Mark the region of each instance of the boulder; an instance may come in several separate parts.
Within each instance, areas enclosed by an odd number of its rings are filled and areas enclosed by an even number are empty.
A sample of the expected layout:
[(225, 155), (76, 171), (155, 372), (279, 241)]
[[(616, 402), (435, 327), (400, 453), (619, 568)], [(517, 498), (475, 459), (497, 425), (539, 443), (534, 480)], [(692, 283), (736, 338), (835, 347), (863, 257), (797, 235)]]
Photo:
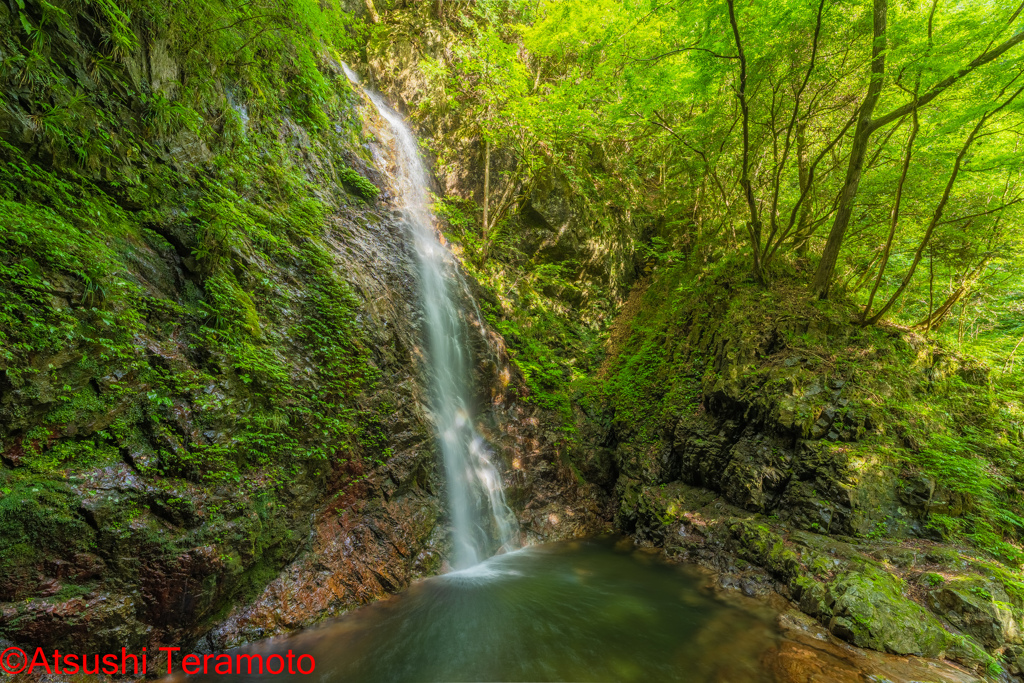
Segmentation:
[(951, 637), (935, 617), (904, 594), (904, 582), (897, 577), (865, 561), (851, 563), (849, 570), (842, 573), (828, 585), (828, 593), (834, 601), (833, 615), (828, 624), (829, 630), (835, 635), (856, 645), (895, 654), (940, 657), (950, 644)]

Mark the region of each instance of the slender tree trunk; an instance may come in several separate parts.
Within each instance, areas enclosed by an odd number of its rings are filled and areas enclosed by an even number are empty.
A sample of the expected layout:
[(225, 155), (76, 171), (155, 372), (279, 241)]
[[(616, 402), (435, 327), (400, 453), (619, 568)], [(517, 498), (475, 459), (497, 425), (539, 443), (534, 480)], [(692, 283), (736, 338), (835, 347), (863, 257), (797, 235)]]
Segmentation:
[(483, 240), (483, 261), (486, 262), (488, 249), (489, 227), (489, 217), (488, 213), (489, 209), (490, 161), (490, 155), (491, 149), (489, 140), (485, 139), (484, 166), (483, 208), (482, 230)]
[(914, 325), (915, 328), (924, 328), (926, 332), (930, 331), (938, 328), (956, 303), (958, 303), (966, 292), (966, 288), (961, 286), (952, 294), (947, 299), (940, 308), (923, 320)]
[(935, 228), (941, 219), (952, 189), (962, 166), (963, 160), (977, 135), (986, 121), (988, 115), (984, 115), (978, 122), (968, 137), (957, 156), (954, 166), (935, 211), (915, 254), (912, 264), (897, 289), (882, 308), (874, 315), (865, 321), (865, 325), (874, 325), (880, 320), (907, 288), (922, 258), (925, 249), (929, 244)]
[(875, 254), (871, 259), (865, 268), (862, 274), (855, 285), (851, 288), (849, 285), (857, 275), (853, 273), (842, 286), (844, 290), (848, 291), (852, 294), (856, 294), (868, 281), (871, 275), (873, 266), (880, 256), (879, 254)]
[(443, 0), (435, 0), (435, 8), (436, 16), (438, 20), (443, 20)]
[(490, 226), (497, 225), (507, 213), (509, 209), (515, 202), (515, 191), (519, 186), (511, 180), (506, 183), (504, 191), (498, 196), (497, 201), (491, 200), (488, 213)]
[(865, 99), (861, 106), (851, 148), (848, 168), (835, 219), (812, 284), (812, 295), (824, 299), (828, 297), (839, 254), (852, 213), (853, 203), (857, 193), (872, 129), (871, 118), (881, 92), (884, 80), (888, 0), (874, 0), (873, 23), (873, 42), (871, 70), (871, 78)]
[[(796, 139), (799, 183), (801, 196), (808, 195), (810, 182), (809, 162), (806, 141), (806, 122), (799, 122), (796, 127)], [(793, 238), (793, 242), (798, 256), (806, 256), (810, 237), (808, 230), (812, 201), (809, 196), (801, 205), (795, 234)]]
[(740, 183), (744, 193), (750, 216), (747, 226), (753, 252), (753, 274), (756, 281), (762, 285), (766, 283), (761, 263), (762, 251), (761, 243), (762, 225), (758, 215), (757, 204), (753, 194), (752, 185), (749, 178), (749, 110), (746, 95), (746, 61), (735, 13), (734, 0), (728, 0), (729, 17), (740, 62), (740, 81), (737, 93), (741, 109), (742, 123), (742, 163)]
[(928, 322), (925, 328), (926, 335), (931, 329), (931, 322), (934, 309), (934, 246), (929, 246), (929, 303)]
[(1024, 342), (1024, 337), (1022, 337), (1015, 346), (1009, 355), (1004, 365), (1004, 372), (1012, 372), (1014, 364), (1014, 357), (1018, 349)]
[[(801, 209), (799, 216), (805, 222), (810, 202), (805, 203), (811, 182), (811, 173), (807, 163), (806, 147), (804, 137), (806, 120), (801, 120), (801, 98), (815, 69), (822, 24), (822, 18), (826, 0), (819, 0), (816, 22), (811, 45), (811, 51), (807, 69), (802, 80), (793, 93), (793, 108), (783, 139), (781, 159), (776, 162), (772, 182), (772, 196), (769, 214), (770, 230), (766, 239), (761, 262), (762, 268), (767, 268), (780, 247), (791, 234), (794, 227), (791, 214), (790, 223), (784, 228), (780, 228), (778, 208), (785, 170), (794, 144), (796, 149), (800, 195), (798, 202)], [(795, 232), (806, 226), (806, 222), (797, 224)], [(813, 110), (813, 103), (806, 114), (808, 117)], [(772, 118), (772, 129), (774, 130), (774, 112)], [(775, 93), (772, 97), (774, 110)], [(773, 139), (777, 139), (779, 135), (773, 134)]]
[(958, 329), (957, 338), (958, 348), (962, 347), (966, 321), (966, 301), (962, 301), (960, 314), (958, 322)]
[(890, 219), (890, 228), (884, 248), (882, 260), (878, 270), (877, 277), (870, 293), (869, 298), (861, 315), (861, 324), (865, 323), (870, 312), (889, 260), (899, 218), (902, 196), (906, 181), (912, 156), (914, 143), (919, 130), (919, 121), (916, 108), (912, 113), (913, 124), (907, 144), (900, 177), (897, 187)]
[(365, 0), (365, 4), (369, 14), (371, 22), (375, 24), (380, 24), (380, 17), (375, 7), (374, 0)]
[(942, 304), (925, 318), (916, 323), (913, 327), (928, 331), (936, 329), (940, 326), (956, 304), (966, 295), (980, 277), (992, 257), (986, 256), (978, 266), (964, 279), (959, 287), (950, 294)]

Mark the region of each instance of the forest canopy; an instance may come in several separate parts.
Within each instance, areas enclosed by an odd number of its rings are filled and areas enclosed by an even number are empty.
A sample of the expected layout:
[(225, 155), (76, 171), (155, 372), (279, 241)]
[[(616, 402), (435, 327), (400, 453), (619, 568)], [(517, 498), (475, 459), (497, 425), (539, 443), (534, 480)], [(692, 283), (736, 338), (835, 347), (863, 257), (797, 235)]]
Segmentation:
[(553, 167), (617, 222), (595, 226), (613, 240), (664, 253), (681, 253), (693, 264), (738, 260), (761, 285), (792, 275), (805, 280), (810, 296), (854, 298), (863, 324), (898, 323), (927, 332), (951, 328), (959, 338), (997, 329), (1010, 346), (1020, 338), (1022, 165), (1024, 14), (1018, 2), (784, 0), (777, 2), (643, 0), (563, 0), (537, 3), (503, 2), (446, 5), (447, 21), (461, 21), (471, 37), (458, 45), (455, 58), (425, 63), (432, 89), (424, 107), (457, 111), (484, 138), (487, 150), (514, 155), (516, 164), (508, 179), (513, 188), (485, 199), (481, 257), (542, 172)]

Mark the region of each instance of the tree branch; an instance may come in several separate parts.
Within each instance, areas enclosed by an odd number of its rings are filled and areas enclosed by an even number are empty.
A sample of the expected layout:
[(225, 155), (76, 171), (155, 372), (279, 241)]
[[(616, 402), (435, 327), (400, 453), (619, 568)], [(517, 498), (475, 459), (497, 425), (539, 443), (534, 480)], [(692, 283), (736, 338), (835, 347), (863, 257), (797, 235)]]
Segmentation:
[(746, 59), (743, 49), (734, 7), (734, 0), (728, 0), (729, 17), (740, 62), (740, 83), (737, 93), (741, 109), (742, 121), (742, 164), (740, 182), (748, 207), (750, 218), (747, 228), (752, 244), (754, 255), (753, 271), (755, 278), (764, 285), (764, 275), (761, 270), (761, 223), (758, 215), (756, 202), (749, 177), (749, 111), (746, 95)]
[(740, 56), (732, 55), (724, 55), (716, 53), (712, 50), (695, 46), (687, 46), (674, 49), (656, 56), (647, 58), (635, 58), (634, 61), (641, 62), (653, 62), (673, 55), (691, 51), (698, 51), (707, 53), (719, 59), (738, 59)]
[[(1024, 40), (1024, 29), (998, 46), (985, 52), (973, 60), (966, 66), (939, 82), (926, 93), (916, 100), (916, 106), (920, 107), (929, 103), (962, 78), (978, 68), (994, 60)], [(909, 113), (915, 107), (915, 101), (912, 101), (882, 116), (871, 121), (869, 130), (873, 131)]]

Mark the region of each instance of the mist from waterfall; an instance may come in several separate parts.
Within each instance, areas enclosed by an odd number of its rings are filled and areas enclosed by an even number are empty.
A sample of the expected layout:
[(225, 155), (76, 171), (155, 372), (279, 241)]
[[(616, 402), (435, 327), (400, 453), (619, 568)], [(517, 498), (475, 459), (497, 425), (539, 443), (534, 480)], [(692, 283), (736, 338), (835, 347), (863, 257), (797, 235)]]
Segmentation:
[[(418, 150), (416, 138), (401, 116), (387, 105), (380, 95), (365, 87), (363, 91), (389, 126), (394, 137), (396, 165), (393, 181), (398, 203), (402, 206), (418, 259), (420, 300), (425, 319), (431, 409), (446, 471), (454, 545), (453, 568), (462, 569), (475, 565), (495, 552), (515, 547), (518, 530), (514, 515), (506, 504), (500, 475), (491, 461), (491, 450), (472, 424), (470, 408), (470, 358), (467, 327), (453, 296), (452, 287), (460, 283), (460, 275), (453, 256), (441, 243), (435, 230), (429, 195), (429, 178)], [(346, 65), (342, 65), (350, 82), (358, 86), (361, 79)]]

